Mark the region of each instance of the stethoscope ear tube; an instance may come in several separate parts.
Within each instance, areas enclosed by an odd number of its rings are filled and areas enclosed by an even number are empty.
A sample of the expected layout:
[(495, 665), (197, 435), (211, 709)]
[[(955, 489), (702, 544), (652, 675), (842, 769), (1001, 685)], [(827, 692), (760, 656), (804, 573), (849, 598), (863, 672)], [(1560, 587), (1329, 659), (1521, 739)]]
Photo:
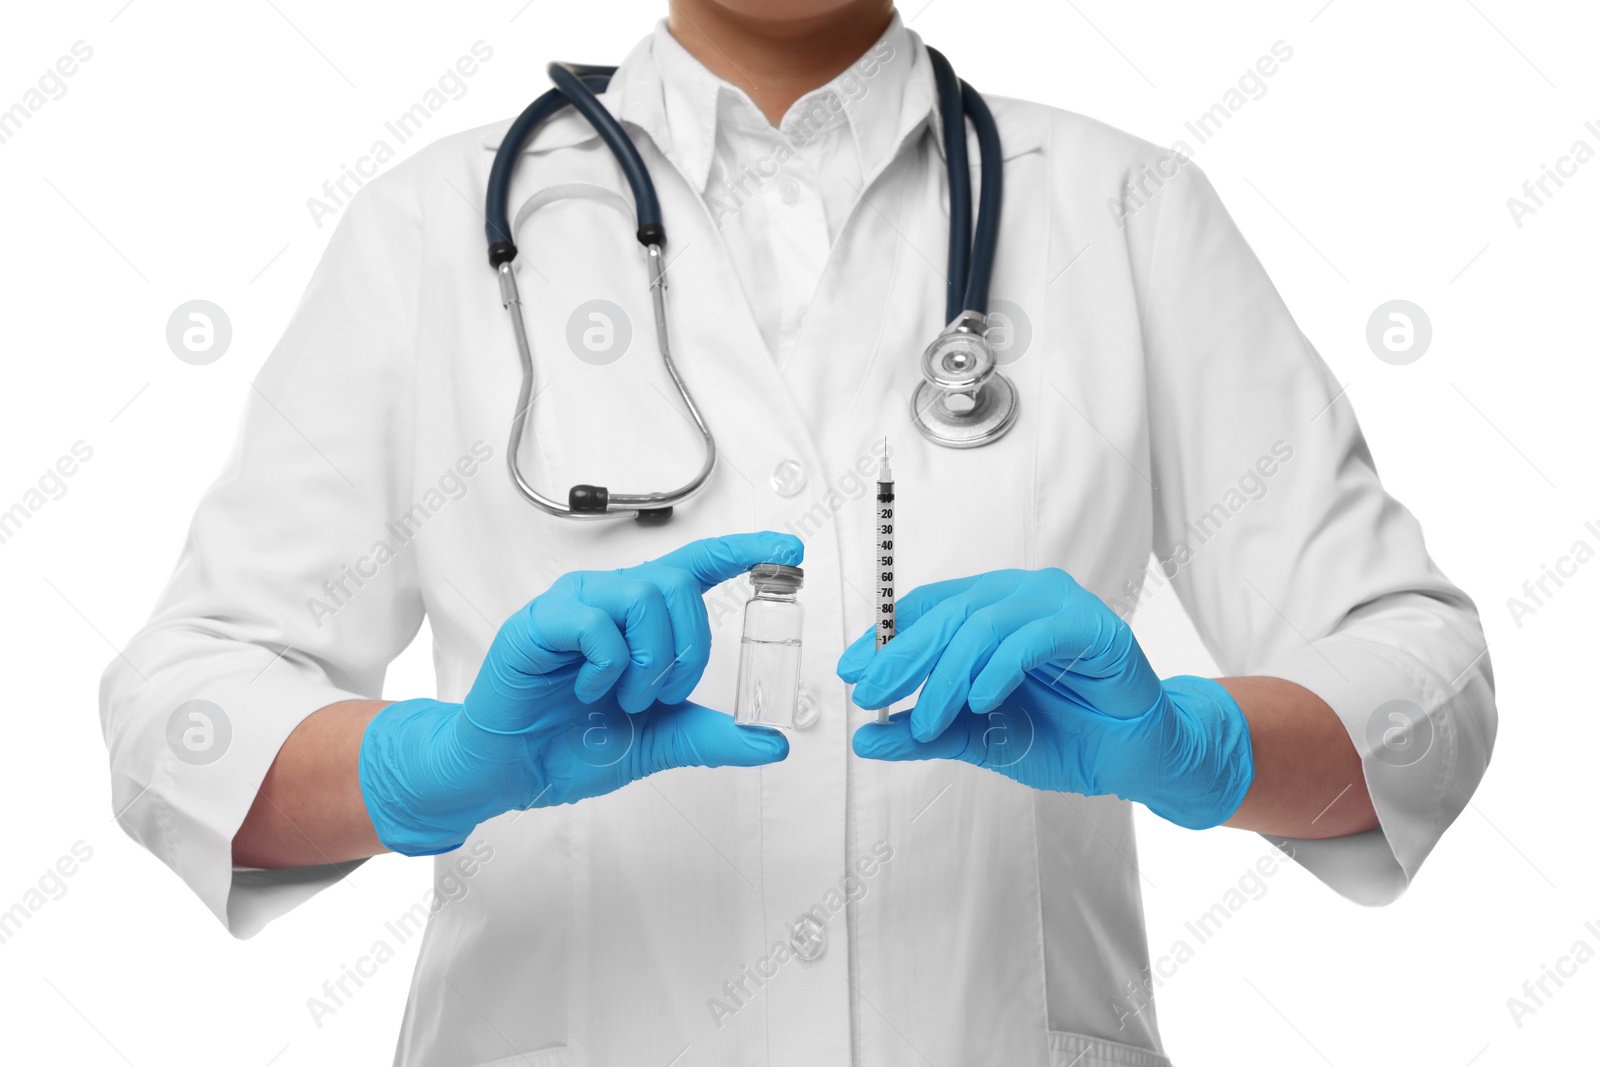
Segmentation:
[(640, 244), (664, 244), (665, 235), (660, 206), (654, 186), (643, 161), (631, 139), (621, 125), (586, 84), (586, 80), (602, 75), (608, 80), (614, 69), (554, 62), (548, 66), (548, 73), (556, 88), (591, 124), (611, 150), (624, 173), (634, 197)]
[[(523, 376), (508, 445), (507, 463), (514, 484), (525, 499), (546, 513), (568, 518), (633, 518), (642, 523), (667, 522), (676, 504), (689, 500), (705, 486), (716, 464), (715, 440), (671, 357), (665, 298), (665, 233), (656, 192), (641, 158), (622, 128), (593, 93), (607, 87), (613, 69), (553, 63), (549, 71), (557, 86), (530, 105), (510, 127), (492, 165), (485, 214), (491, 264), (497, 272), (502, 302), (510, 316)], [(517, 161), (541, 123), (570, 103), (590, 122), (614, 154), (634, 194), (633, 213), (638, 223), (637, 238), (644, 247), (649, 268), (651, 297), (660, 357), (705, 445), (705, 456), (698, 473), (686, 484), (666, 493), (616, 493), (603, 486), (582, 484), (571, 487), (564, 502), (543, 495), (520, 470), (519, 457), (534, 401), (532, 356), (514, 270), (516, 227), (533, 207), (555, 194), (586, 195), (613, 202), (626, 213), (629, 209), (623, 197), (609, 191), (578, 194), (570, 187), (551, 187), (533, 196), (513, 224), (509, 217), (509, 192)]]
[[(517, 253), (509, 213), (510, 190), (517, 163), (523, 149), (543, 123), (571, 102), (559, 88), (552, 88), (534, 100), (509, 127), (493, 162), (487, 188), (484, 214), (491, 266), (496, 268), (514, 259)], [(572, 77), (593, 100), (593, 92), (604, 92), (615, 68), (599, 67), (574, 67), (569, 65), (569, 69), (576, 72)]]

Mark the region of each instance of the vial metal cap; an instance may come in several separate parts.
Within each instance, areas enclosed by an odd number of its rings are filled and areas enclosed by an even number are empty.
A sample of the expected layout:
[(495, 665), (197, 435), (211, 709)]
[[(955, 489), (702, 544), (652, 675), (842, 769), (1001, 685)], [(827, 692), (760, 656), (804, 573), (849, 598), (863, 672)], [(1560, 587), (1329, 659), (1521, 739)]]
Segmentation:
[(761, 563), (752, 567), (749, 572), (749, 578), (754, 589), (758, 592), (766, 591), (781, 593), (792, 593), (797, 591), (803, 586), (803, 568), (773, 563)]

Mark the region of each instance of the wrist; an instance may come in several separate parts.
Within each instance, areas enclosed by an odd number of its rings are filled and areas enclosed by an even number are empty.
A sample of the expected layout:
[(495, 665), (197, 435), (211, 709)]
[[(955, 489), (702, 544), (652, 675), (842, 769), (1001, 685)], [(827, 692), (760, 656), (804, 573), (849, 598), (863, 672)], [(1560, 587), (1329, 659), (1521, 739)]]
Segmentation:
[(1176, 676), (1162, 682), (1170, 724), (1163, 733), (1168, 771), (1156, 785), (1158, 795), (1143, 801), (1156, 815), (1190, 829), (1206, 829), (1225, 823), (1240, 806), (1254, 779), (1254, 765), (1248, 720), (1232, 695), (1216, 681), (1198, 676)]
[(391, 851), (410, 856), (432, 855), (457, 849), (482, 818), (456, 787), (462, 761), (454, 733), (462, 706), (425, 698), (397, 702), (381, 710), (368, 724), (361, 742), (358, 764), (362, 798), (379, 841)]

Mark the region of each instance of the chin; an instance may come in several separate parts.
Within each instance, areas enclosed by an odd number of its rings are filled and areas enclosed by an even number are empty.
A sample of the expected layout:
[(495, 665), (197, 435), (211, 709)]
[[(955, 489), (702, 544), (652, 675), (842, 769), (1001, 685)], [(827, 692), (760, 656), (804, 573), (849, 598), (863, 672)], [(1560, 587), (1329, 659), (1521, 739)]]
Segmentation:
[(876, 4), (859, 0), (711, 0), (712, 6), (719, 7), (739, 19), (754, 22), (813, 22), (825, 19), (847, 9), (882, 6), (886, 11), (893, 7), (888, 1)]

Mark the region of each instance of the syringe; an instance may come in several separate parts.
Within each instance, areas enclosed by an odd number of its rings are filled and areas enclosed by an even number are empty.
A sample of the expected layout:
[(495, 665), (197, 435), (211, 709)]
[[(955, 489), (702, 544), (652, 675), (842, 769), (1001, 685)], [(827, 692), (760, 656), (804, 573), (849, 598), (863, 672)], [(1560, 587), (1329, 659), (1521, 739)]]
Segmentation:
[[(896, 634), (894, 567), (895, 544), (894, 509), (894, 481), (888, 458), (889, 452), (886, 436), (877, 479), (877, 502), (873, 557), (876, 563), (877, 599), (876, 647), (881, 650)], [(889, 711), (885, 708), (878, 711), (877, 722), (887, 722)]]

